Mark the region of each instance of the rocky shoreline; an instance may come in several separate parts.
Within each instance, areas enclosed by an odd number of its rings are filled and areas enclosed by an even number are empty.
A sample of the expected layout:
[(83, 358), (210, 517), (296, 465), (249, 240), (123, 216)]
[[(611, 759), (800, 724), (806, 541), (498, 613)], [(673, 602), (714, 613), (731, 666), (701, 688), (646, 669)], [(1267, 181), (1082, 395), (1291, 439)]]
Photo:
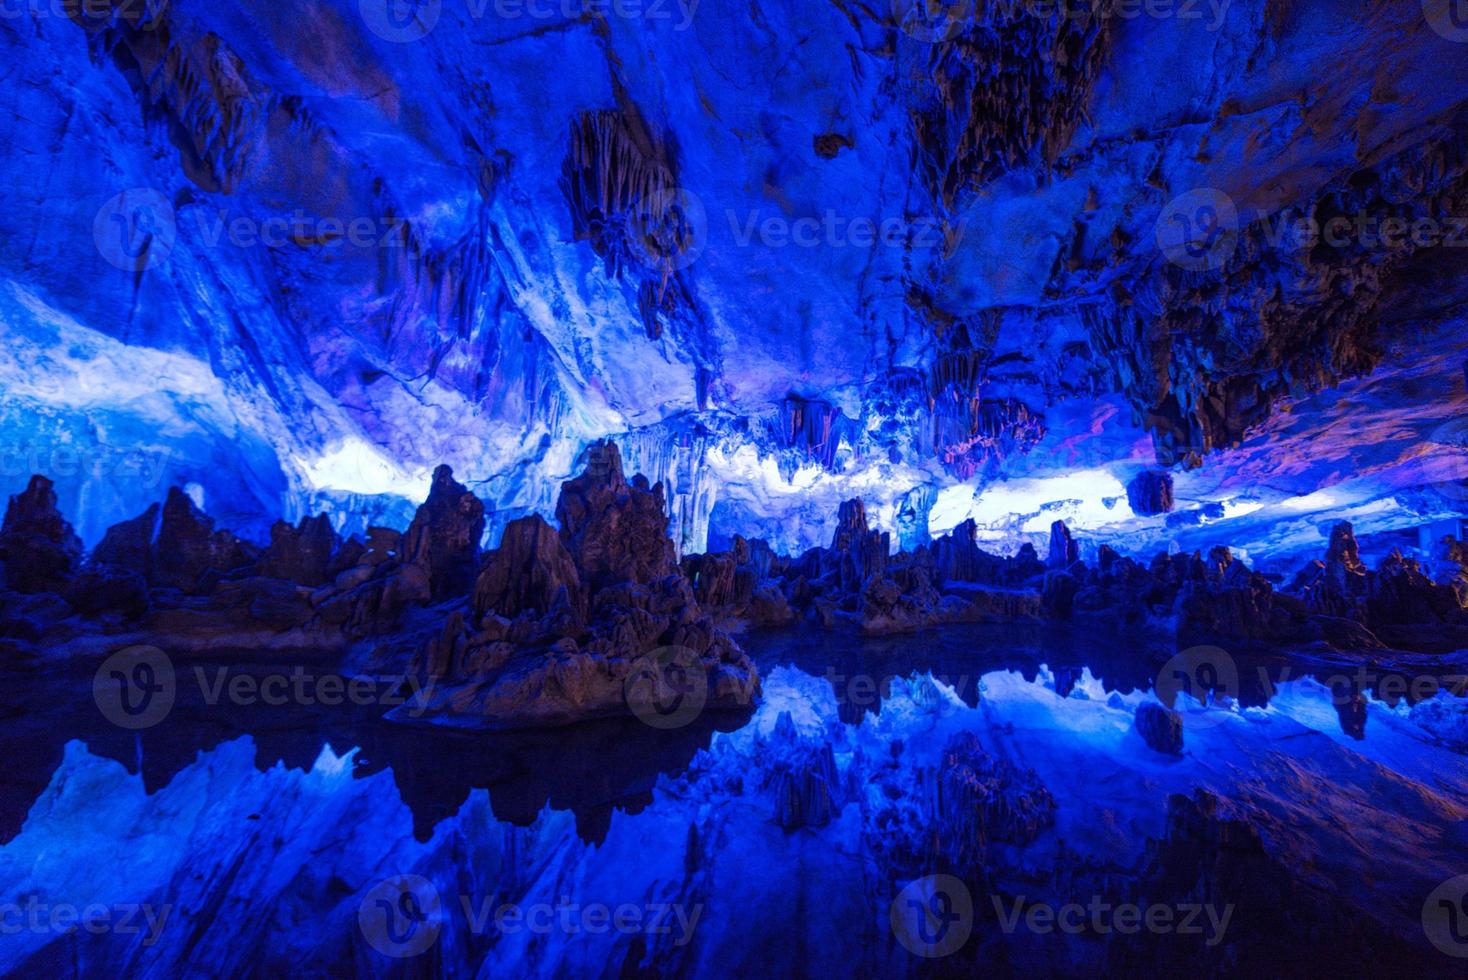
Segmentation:
[(355, 667), (404, 671), (433, 685), (427, 720), (473, 727), (551, 726), (639, 711), (629, 692), (642, 683), (654, 698), (695, 694), (706, 709), (744, 709), (759, 695), (759, 674), (734, 637), (746, 629), (781, 625), (893, 635), (953, 623), (1094, 621), (1164, 648), (1216, 643), (1237, 650), (1310, 650), (1363, 658), (1399, 652), (1439, 656), (1468, 647), (1468, 544), (1449, 537), (1439, 542), (1429, 567), (1396, 551), (1372, 570), (1365, 568), (1349, 523), (1335, 526), (1325, 555), (1284, 583), (1253, 571), (1224, 548), (1139, 561), (1102, 546), (1091, 564), (1063, 522), (1055, 522), (1045, 559), (1029, 544), (1007, 558), (978, 549), (972, 521), (912, 551), (892, 553), (890, 534), (870, 527), (860, 499), (842, 504), (832, 544), (794, 557), (777, 555), (765, 541), (736, 538), (729, 551), (676, 558), (662, 485), (625, 475), (619, 450), (608, 441), (589, 448), (583, 473), (562, 485), (554, 527), (537, 514), (509, 523), (497, 548), (481, 553), (485, 506), (443, 466), (436, 470), (430, 494), (405, 532), (373, 526), (364, 538), (340, 539), (324, 516), (275, 524), (263, 549), (219, 528), (177, 487), (141, 516), (112, 527), (89, 555), (59, 509), (50, 481), (39, 475), (9, 503), (0, 537), (0, 651), (17, 663), (110, 652), (129, 644), (152, 644), (182, 654), (224, 650), (311, 651)]

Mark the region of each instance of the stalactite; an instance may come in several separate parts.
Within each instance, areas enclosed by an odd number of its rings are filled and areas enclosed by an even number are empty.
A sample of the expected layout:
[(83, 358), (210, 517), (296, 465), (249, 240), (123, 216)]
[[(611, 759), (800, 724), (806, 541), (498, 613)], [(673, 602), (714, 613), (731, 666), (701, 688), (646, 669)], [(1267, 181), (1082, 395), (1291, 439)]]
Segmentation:
[[(570, 207), (576, 239), (588, 241), (595, 252), (605, 260), (609, 277), (618, 278), (655, 251), (655, 247), (634, 241), (632, 236), (663, 229), (669, 221), (667, 210), (676, 194), (677, 182), (671, 168), (634, 135), (622, 112), (603, 110), (583, 113), (571, 123), (568, 155), (564, 161), (561, 185)], [(652, 270), (660, 280), (671, 270), (665, 268)]]
[(588, 242), (594, 253), (604, 261), (608, 277), (617, 280), (629, 278), (636, 289), (636, 309), (649, 339), (661, 339), (667, 324), (695, 318), (696, 303), (681, 271), (700, 243), (695, 217), (687, 212), (674, 167), (643, 133), (640, 121), (630, 121), (624, 111), (602, 110), (582, 113), (571, 124), (568, 154), (563, 162), (561, 186), (570, 210), (576, 240)]
[(147, 24), (120, 7), (108, 21), (85, 15), (77, 20), (90, 34), (93, 51), (110, 58), (132, 83), (141, 100), (145, 114), (163, 124), (178, 151), (182, 168), (201, 188), (224, 194), (235, 194), (252, 161), (259, 129), (276, 113), (288, 115), (300, 107), (263, 90), (251, 77), (240, 57), (212, 32), (190, 46), (175, 41), (168, 25), (166, 9), (161, 5)]
[(700, 424), (671, 422), (660, 426), (639, 429), (616, 438), (628, 472), (644, 474), (653, 484), (662, 483), (669, 513), (671, 535), (678, 555), (703, 552), (707, 546), (709, 518), (717, 499), (717, 483), (708, 473), (706, 455), (713, 441), (712, 434)]
[[(1154, 435), (1160, 463), (1197, 465), (1206, 454), (1241, 440), (1250, 429), (1264, 421), (1282, 399), (1307, 395), (1344, 379), (1369, 373), (1382, 361), (1388, 340), (1382, 331), (1382, 298), (1450, 257), (1440, 247), (1405, 236), (1400, 247), (1386, 247), (1356, 229), (1357, 216), (1368, 216), (1379, 227), (1391, 217), (1410, 229), (1421, 220), (1445, 231), (1468, 193), (1468, 140), (1459, 128), (1336, 180), (1305, 205), (1272, 214), (1244, 226), (1220, 270), (1189, 270), (1166, 266), (1155, 279), (1136, 283), (1135, 302), (1092, 313), (1092, 344), (1115, 364), (1118, 383)], [(1305, 246), (1293, 237), (1297, 226), (1317, 229), (1317, 241)], [(1326, 234), (1334, 221), (1337, 240), (1333, 245)]]
[[(814, 462), (830, 472), (835, 468), (839, 449), (843, 441), (853, 445), (856, 441), (855, 425), (838, 408), (825, 401), (807, 399), (791, 394), (782, 399), (772, 433), (775, 445), (794, 452), (799, 458)], [(792, 477), (794, 468), (787, 456), (780, 465), (788, 480)]]
[(911, 122), (919, 153), (918, 168), (934, 200), (950, 208), (963, 191), (980, 188), (1007, 171), (1031, 165), (1043, 176), (1048, 174), (1080, 124), (1083, 110), (1109, 51), (1113, 4), (1106, 0), (1082, 7), (1061, 5), (1064, 12), (1046, 15), (1031, 3), (1003, 0), (978, 4), (971, 22), (953, 37), (931, 45), (926, 78), (928, 100), (912, 111)]

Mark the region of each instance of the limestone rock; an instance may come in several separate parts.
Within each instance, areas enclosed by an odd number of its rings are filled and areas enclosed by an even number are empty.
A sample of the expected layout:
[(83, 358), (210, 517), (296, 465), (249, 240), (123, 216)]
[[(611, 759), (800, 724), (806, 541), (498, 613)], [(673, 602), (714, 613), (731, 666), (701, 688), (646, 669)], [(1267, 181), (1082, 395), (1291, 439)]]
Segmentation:
[(624, 477), (620, 452), (614, 443), (604, 442), (589, 447), (585, 472), (563, 484), (556, 511), (563, 543), (582, 573), (582, 581), (592, 592), (611, 582), (630, 581), (644, 584), (679, 573), (665, 511), (662, 486), (650, 487), (645, 478), (638, 476), (630, 484)]
[(294, 527), (284, 521), (278, 521), (271, 527), (271, 544), (261, 556), (257, 566), (258, 573), (265, 576), (284, 579), (312, 588), (319, 587), (327, 581), (332, 558), (339, 542), (328, 516), (318, 515), (304, 518)]
[(70, 525), (60, 514), (52, 482), (44, 476), (32, 476), (25, 491), (10, 498), (0, 530), (0, 564), (4, 567), (6, 583), (10, 589), (21, 593), (62, 592), (75, 573), (82, 554), (82, 544)]
[(434, 602), (468, 594), (474, 583), (480, 543), (484, 532), (484, 504), (463, 485), (453, 479), (452, 469), (440, 465), (435, 471), (428, 499), (419, 508), (402, 541), (404, 562), (420, 565), (426, 570)]
[(762, 748), (773, 760), (765, 774), (765, 785), (774, 798), (775, 822), (788, 831), (806, 827), (818, 828), (828, 825), (841, 808), (844, 794), (830, 741), (805, 739), (798, 735), (789, 712), (782, 712), (768, 742)]
[(1182, 719), (1180, 714), (1161, 705), (1145, 702), (1138, 706), (1133, 723), (1138, 733), (1149, 747), (1156, 751), (1172, 755), (1181, 755), (1183, 747), (1183, 732)]
[(939, 846), (952, 866), (967, 871), (985, 868), (990, 843), (1004, 843), (1022, 846), (1032, 843), (1044, 830), (1054, 825), (1056, 802), (1034, 771), (987, 753), (976, 734), (965, 731), (952, 736), (945, 747), (937, 776), (936, 814)]
[(1050, 545), (1046, 564), (1049, 569), (1064, 572), (1080, 560), (1079, 545), (1074, 539), (1065, 523), (1057, 520), (1051, 524)]
[(93, 562), (130, 570), (150, 579), (152, 573), (154, 540), (158, 529), (160, 508), (156, 503), (150, 505), (144, 513), (136, 518), (118, 523), (107, 530), (91, 556)]
[(536, 514), (512, 522), (505, 528), (500, 547), (487, 555), (475, 584), (472, 608), (477, 620), (491, 614), (512, 619), (526, 612), (545, 613), (551, 610), (562, 592), (569, 608), (579, 621), (585, 617), (586, 599), (579, 573), (558, 532)]
[(1071, 618), (1074, 608), (1076, 595), (1079, 589), (1076, 577), (1067, 571), (1053, 570), (1046, 574), (1044, 581), (1043, 599), (1046, 610), (1053, 618), (1065, 620)]
[(1171, 512), (1174, 506), (1174, 485), (1171, 473), (1146, 470), (1140, 473), (1127, 484), (1128, 503), (1135, 513), (1146, 516), (1156, 515)]
[(200, 511), (183, 491), (176, 487), (170, 489), (162, 511), (162, 519), (153, 549), (152, 581), (155, 585), (176, 588), (187, 593), (208, 592), (220, 573), (239, 570), (250, 566), (255, 559), (254, 549), (228, 531), (215, 531), (214, 520)]
[(122, 566), (88, 562), (72, 581), (64, 595), (72, 607), (84, 617), (96, 618), (115, 613), (127, 622), (143, 619), (150, 607), (149, 583), (142, 573)]
[[(487, 556), (475, 585), (470, 615), (451, 612), (442, 631), (419, 650), (413, 669), (433, 681), (435, 694), (422, 711), (428, 719), (453, 724), (506, 728), (565, 725), (593, 718), (637, 713), (629, 688), (650, 671), (680, 691), (697, 691), (696, 711), (747, 708), (759, 691), (758, 673), (745, 655), (698, 605), (694, 587), (675, 560), (660, 486), (652, 489), (641, 476), (627, 482), (614, 444), (593, 445), (585, 472), (563, 484), (557, 507), (559, 533), (536, 515), (508, 524), (500, 547)], [(728, 591), (733, 560), (709, 563), (721, 569), (721, 590)]]

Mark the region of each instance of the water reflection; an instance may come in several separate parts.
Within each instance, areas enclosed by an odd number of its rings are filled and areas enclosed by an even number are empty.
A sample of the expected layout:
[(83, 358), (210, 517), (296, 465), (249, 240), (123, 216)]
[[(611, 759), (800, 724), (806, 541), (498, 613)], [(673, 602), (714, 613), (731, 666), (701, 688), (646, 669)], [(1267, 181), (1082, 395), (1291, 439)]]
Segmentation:
[[(699, 750), (707, 747), (716, 731), (738, 729), (748, 715), (712, 714), (674, 732), (659, 731), (630, 718), (598, 721), (562, 729), (518, 732), (469, 732), (387, 722), (380, 707), (344, 705), (239, 705), (223, 699), (214, 704), (182, 698), (163, 722), (135, 733), (107, 723), (90, 700), (89, 678), (69, 675), (31, 675), (16, 679), (0, 742), (7, 764), (0, 782), (0, 844), (17, 835), (29, 810), (61, 763), (66, 742), (80, 739), (94, 755), (120, 762), (153, 795), (201, 754), (247, 734), (256, 744), (255, 766), (262, 771), (278, 764), (308, 771), (327, 745), (339, 754), (356, 747), (354, 774), (360, 779), (388, 769), (413, 814), (415, 836), (426, 841), (439, 821), (455, 813), (474, 789), (488, 789), (495, 818), (524, 826), (548, 807), (574, 813), (581, 839), (595, 843), (603, 839), (615, 809), (635, 813), (647, 804), (660, 775), (681, 773)], [(19, 710), (45, 704), (42, 711)]]
[[(247, 734), (255, 740), (257, 766), (309, 769), (327, 744), (340, 754), (355, 746), (358, 776), (389, 770), (413, 813), (416, 837), (427, 840), (436, 824), (458, 811), (473, 789), (487, 789), (496, 818), (527, 826), (546, 808), (574, 813), (582, 840), (603, 841), (614, 811), (638, 812), (648, 803), (660, 775), (679, 776), (717, 731), (741, 728), (749, 715), (713, 715), (673, 732), (652, 729), (631, 718), (596, 722), (564, 729), (505, 733), (469, 732), (387, 722), (380, 706), (210, 703), (180, 684), (181, 699), (166, 721), (137, 733), (108, 724), (91, 700), (90, 676), (74, 670), (7, 677), (9, 696), (0, 708), (0, 746), (7, 763), (0, 775), (0, 844), (11, 840), (59, 765), (66, 742), (80, 738), (95, 755), (112, 759), (141, 775), (146, 792), (154, 793), (202, 753)], [(953, 689), (970, 707), (978, 704), (983, 674), (1008, 669), (1034, 682), (1046, 667), (1058, 697), (1070, 697), (1087, 671), (1110, 693), (1153, 689), (1155, 673), (1171, 652), (1132, 637), (1063, 625), (951, 627), (913, 636), (873, 637), (796, 629), (752, 634), (741, 639), (764, 673), (786, 664), (829, 683), (842, 723), (853, 724), (880, 712), (894, 680), (926, 672)], [(1266, 706), (1282, 681), (1314, 677), (1329, 689), (1341, 731), (1357, 741), (1367, 738), (1368, 697), (1393, 706), (1434, 697), (1440, 685), (1456, 691), (1465, 672), (1457, 665), (1437, 663), (1414, 670), (1272, 657), (1239, 656), (1234, 697), (1241, 707)], [(236, 673), (272, 668), (230, 666)]]
[[(1013, 671), (1034, 683), (1046, 668), (1058, 697), (1070, 697), (1087, 670), (1109, 692), (1153, 691), (1160, 668), (1177, 652), (1144, 637), (1069, 624), (1034, 624), (974, 625), (936, 630), (920, 635), (877, 637), (830, 633), (814, 636), (790, 630), (752, 634), (741, 641), (763, 670), (785, 663), (829, 682), (843, 722), (856, 725), (868, 714), (879, 714), (894, 680), (925, 672), (949, 686), (970, 708), (978, 704), (980, 678), (990, 671)], [(1468, 696), (1468, 666), (1452, 659), (1416, 658), (1413, 665), (1349, 662), (1331, 656), (1216, 652), (1229, 660), (1228, 682), (1220, 689), (1211, 681), (1197, 685), (1192, 693), (1226, 697), (1242, 708), (1267, 707), (1285, 682), (1313, 679), (1328, 688), (1344, 734), (1364, 740), (1369, 699), (1393, 708), (1432, 699), (1442, 690), (1456, 697)]]

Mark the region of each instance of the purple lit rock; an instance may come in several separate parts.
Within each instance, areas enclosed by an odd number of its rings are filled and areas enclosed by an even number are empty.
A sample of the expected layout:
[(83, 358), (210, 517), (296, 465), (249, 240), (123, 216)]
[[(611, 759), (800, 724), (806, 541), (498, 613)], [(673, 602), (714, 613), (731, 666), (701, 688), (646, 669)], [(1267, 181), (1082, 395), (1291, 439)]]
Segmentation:
[(748, 709), (759, 692), (758, 674), (750, 660), (698, 605), (693, 587), (675, 560), (660, 486), (652, 489), (642, 476), (626, 481), (618, 448), (609, 442), (592, 446), (584, 474), (564, 483), (556, 511), (562, 528), (557, 532), (537, 516), (510, 523), (500, 547), (487, 556), (474, 589), (471, 611), (450, 611), (437, 634), (418, 651), (412, 668), (432, 682), (432, 697), (421, 708), (422, 717), (447, 725), (500, 728), (561, 726), (595, 718), (635, 713), (627, 687), (646, 671), (672, 670), (698, 678), (706, 710)]
[(474, 588), (473, 609), (478, 618), (491, 614), (513, 619), (525, 612), (546, 613), (560, 600), (579, 617), (585, 617), (586, 600), (578, 569), (563, 544), (559, 533), (537, 515), (511, 522), (506, 528), (499, 548), (487, 554)]
[(109, 528), (93, 552), (92, 561), (127, 569), (149, 577), (152, 572), (154, 539), (158, 529), (160, 506), (155, 503), (137, 518), (121, 522)]
[(987, 868), (990, 844), (1029, 845), (1055, 823), (1056, 801), (1034, 770), (988, 753), (975, 733), (964, 731), (953, 735), (944, 747), (937, 776), (936, 813), (937, 839), (944, 858), (963, 871), (972, 873)]

